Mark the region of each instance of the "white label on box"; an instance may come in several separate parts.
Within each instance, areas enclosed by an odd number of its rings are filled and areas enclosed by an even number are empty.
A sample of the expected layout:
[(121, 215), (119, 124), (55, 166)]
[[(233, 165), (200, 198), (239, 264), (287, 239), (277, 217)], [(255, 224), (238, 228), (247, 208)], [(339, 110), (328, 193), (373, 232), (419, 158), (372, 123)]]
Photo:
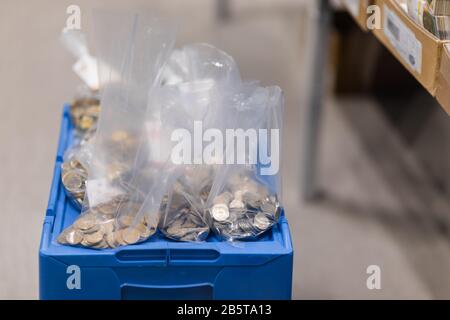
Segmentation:
[(107, 179), (95, 179), (93, 180), (86, 180), (86, 191), (90, 206), (94, 207), (99, 204), (108, 202), (114, 198), (125, 193), (123, 190), (117, 187), (112, 185)]
[(396, 14), (385, 5), (384, 6), (384, 19), (383, 24), (384, 34), (401, 57), (410, 67), (420, 74), (422, 70), (422, 45), (420, 41), (418, 41), (414, 34), (401, 20)]
[(344, 0), (345, 3), (348, 9), (353, 16), (357, 18), (359, 16), (359, 12), (360, 0)]

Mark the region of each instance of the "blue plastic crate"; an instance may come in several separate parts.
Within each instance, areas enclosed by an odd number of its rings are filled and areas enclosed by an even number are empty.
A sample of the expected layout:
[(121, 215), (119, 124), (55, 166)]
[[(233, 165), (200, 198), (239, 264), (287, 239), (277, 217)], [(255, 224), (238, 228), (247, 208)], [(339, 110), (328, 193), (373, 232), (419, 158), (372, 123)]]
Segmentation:
[[(40, 269), (40, 299), (291, 299), (292, 284), (293, 251), (288, 224), (283, 214), (276, 226), (257, 242), (241, 242), (234, 244), (219, 241), (213, 235), (205, 243), (186, 243), (170, 241), (157, 234), (142, 244), (106, 250), (97, 250), (75, 247), (64, 246), (57, 243), (56, 239), (60, 232), (74, 221), (79, 214), (66, 196), (60, 178), (61, 173), (60, 168), (64, 152), (71, 143), (71, 124), (68, 105), (64, 110), (59, 144), (49, 202), (43, 226), (39, 255)], [(70, 286), (74, 278), (79, 276), (80, 288)]]

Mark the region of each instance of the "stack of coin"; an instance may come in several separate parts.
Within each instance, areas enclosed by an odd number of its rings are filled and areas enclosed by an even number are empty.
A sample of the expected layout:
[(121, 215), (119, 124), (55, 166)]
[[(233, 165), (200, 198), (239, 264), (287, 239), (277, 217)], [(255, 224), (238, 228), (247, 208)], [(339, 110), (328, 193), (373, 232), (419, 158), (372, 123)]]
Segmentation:
[(188, 168), (184, 175), (177, 179), (168, 195), (164, 198), (161, 206), (162, 218), (159, 226), (162, 233), (167, 237), (173, 240), (194, 242), (207, 240), (206, 239), (209, 234), (210, 230), (209, 224), (207, 220), (208, 216), (205, 213), (205, 203), (208, 197), (211, 187), (212, 182), (211, 175), (208, 176), (209, 170), (207, 166)]
[(187, 184), (184, 176), (176, 182), (173, 187), (171, 192), (165, 200), (161, 207), (163, 210), (163, 218), (160, 224), (160, 229), (165, 236), (171, 239), (179, 241), (204, 241), (207, 237), (210, 230), (209, 225), (205, 218), (203, 194), (209, 188), (202, 188), (197, 195)]
[[(265, 212), (260, 210), (248, 209), (229, 209), (226, 219), (221, 218), (217, 221), (217, 217), (213, 218), (213, 229), (223, 238), (227, 240), (248, 240), (255, 239), (262, 234), (271, 228), (277, 222), (276, 212)], [(215, 210), (214, 206), (212, 210)]]
[(220, 236), (228, 240), (237, 240), (252, 239), (257, 237), (272, 227), (276, 222), (279, 216), (281, 210), (276, 196), (269, 196), (268, 190), (258, 183), (243, 176), (241, 183), (232, 183), (230, 188), (217, 196), (213, 200), (213, 204), (209, 210), (211, 216), (214, 229)]
[[(79, 245), (96, 249), (114, 248), (125, 245), (134, 244), (145, 240), (155, 233), (156, 229), (154, 225), (145, 217), (138, 217), (137, 214), (142, 204), (138, 203), (124, 203), (116, 202), (106, 203), (88, 210), (75, 221), (73, 225), (63, 231), (57, 239), (60, 244), (74, 245)], [(127, 210), (119, 210), (119, 206), (125, 205)]]
[(82, 204), (84, 199), (86, 186), (87, 175), (87, 171), (79, 161), (73, 156), (67, 159), (62, 163), (61, 168), (62, 171), (61, 176), (62, 182), (65, 188), (66, 193), (69, 197), (79, 208)]
[(180, 210), (175, 216), (171, 217), (169, 221), (162, 226), (161, 230), (165, 236), (171, 239), (179, 241), (203, 241), (207, 238), (210, 229), (206, 221), (204, 220), (202, 212), (197, 212), (187, 207)]
[(71, 105), (70, 112), (71, 116), (74, 126), (77, 130), (81, 132), (85, 132), (92, 131), (95, 127), (97, 123), (100, 112), (100, 103), (98, 99), (94, 98), (82, 98), (74, 101)]
[(75, 129), (74, 134), (74, 143), (71, 148), (71, 154), (64, 162), (61, 166), (62, 170), (61, 178), (67, 194), (71, 200), (77, 207), (81, 207), (85, 194), (85, 189), (87, 177), (88, 177), (86, 168), (76, 158), (80, 158), (78, 153), (83, 151), (79, 147), (91, 141), (94, 136), (97, 123), (100, 111), (99, 99), (92, 97), (85, 97), (74, 100), (70, 107), (70, 115)]

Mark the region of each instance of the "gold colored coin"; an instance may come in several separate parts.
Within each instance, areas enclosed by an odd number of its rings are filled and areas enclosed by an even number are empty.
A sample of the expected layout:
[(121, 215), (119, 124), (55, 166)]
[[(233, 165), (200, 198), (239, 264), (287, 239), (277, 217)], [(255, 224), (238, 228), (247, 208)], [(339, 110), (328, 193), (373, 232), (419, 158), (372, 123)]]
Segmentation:
[(133, 217), (129, 215), (121, 215), (118, 220), (120, 225), (120, 226), (124, 227), (128, 227), (132, 225), (134, 221), (134, 217)]
[(114, 230), (114, 220), (109, 220), (111, 221), (105, 222), (102, 226), (103, 232), (107, 234), (112, 233)]
[(114, 241), (120, 245), (124, 245), (128, 244), (124, 241), (123, 236), (123, 229), (121, 229), (114, 232)]
[(87, 130), (93, 126), (94, 122), (93, 118), (89, 116), (84, 115), (80, 120), (79, 126), (81, 130)]
[(148, 227), (144, 226), (145, 228), (146, 229), (142, 231), (140, 236), (142, 240), (143, 239), (146, 239), (153, 235), (154, 234), (156, 229), (152, 227)]
[(64, 161), (61, 165), (62, 172), (64, 173), (70, 170), (71, 169), (73, 168), (70, 166), (70, 162), (65, 161), (65, 163)]
[(105, 249), (109, 247), (105, 239), (103, 239), (103, 240), (96, 244), (92, 246), (93, 248), (98, 249)]
[(97, 221), (94, 216), (90, 214), (85, 214), (87, 215), (82, 216), (74, 223), (74, 227), (81, 230), (88, 230), (94, 227), (95, 226)]
[(140, 239), (140, 233), (138, 229), (134, 228), (127, 228), (122, 231), (122, 235), (124, 242), (126, 242), (128, 244), (133, 244), (139, 241)]
[(93, 245), (97, 244), (102, 241), (104, 233), (100, 230), (90, 234), (86, 234), (84, 237), (84, 239), (88, 245)]
[(106, 242), (110, 248), (114, 248), (117, 247), (118, 244), (115, 239), (115, 235), (114, 232), (110, 232), (105, 235), (105, 238)]
[(75, 171), (69, 171), (62, 176), (62, 181), (64, 185), (69, 192), (76, 192), (81, 188), (82, 188), (84, 181), (83, 177)]
[(142, 223), (138, 223), (140, 224), (137, 224), (135, 228), (141, 233), (141, 234), (146, 232), (148, 228)]
[(118, 208), (118, 204), (112, 203), (113, 202), (109, 202), (107, 203), (101, 204), (95, 207), (94, 209), (100, 213), (102, 214), (109, 215), (113, 215), (117, 212)]
[(68, 229), (66, 229), (58, 236), (57, 241), (58, 243), (63, 244), (67, 244), (67, 240), (66, 237), (67, 235), (70, 230), (73, 230), (72, 227)]
[(69, 162), (70, 167), (74, 169), (84, 169), (80, 162), (79, 161), (75, 159), (71, 159)]
[(79, 244), (81, 243), (83, 239), (83, 235), (80, 231), (76, 230), (71, 230), (71, 231), (67, 233), (65, 238), (68, 244), (75, 245)]

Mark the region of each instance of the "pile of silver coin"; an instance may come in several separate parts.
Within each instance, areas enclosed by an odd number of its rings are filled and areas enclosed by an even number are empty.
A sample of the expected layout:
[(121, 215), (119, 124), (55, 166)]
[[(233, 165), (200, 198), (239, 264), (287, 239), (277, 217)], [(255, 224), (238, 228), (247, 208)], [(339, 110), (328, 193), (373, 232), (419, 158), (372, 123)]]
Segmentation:
[(188, 184), (190, 179), (181, 179), (174, 184), (171, 193), (166, 198), (168, 201), (161, 206), (161, 218), (160, 229), (165, 236), (171, 239), (179, 241), (204, 241), (209, 236), (210, 228), (205, 211), (205, 202), (208, 196), (211, 185), (210, 183), (205, 187), (201, 188), (197, 195)]
[(228, 240), (238, 240), (255, 239), (273, 226), (281, 213), (281, 208), (276, 196), (270, 195), (266, 188), (247, 177), (241, 177), (241, 183), (229, 185), (227, 190), (226, 190), (214, 198), (213, 203), (209, 210), (212, 220), (213, 230), (221, 237)]
[(168, 238), (179, 241), (205, 241), (209, 233), (210, 229), (208, 225), (204, 220), (200, 213), (194, 211), (186, 207), (179, 210), (178, 214), (173, 217), (161, 230)]

